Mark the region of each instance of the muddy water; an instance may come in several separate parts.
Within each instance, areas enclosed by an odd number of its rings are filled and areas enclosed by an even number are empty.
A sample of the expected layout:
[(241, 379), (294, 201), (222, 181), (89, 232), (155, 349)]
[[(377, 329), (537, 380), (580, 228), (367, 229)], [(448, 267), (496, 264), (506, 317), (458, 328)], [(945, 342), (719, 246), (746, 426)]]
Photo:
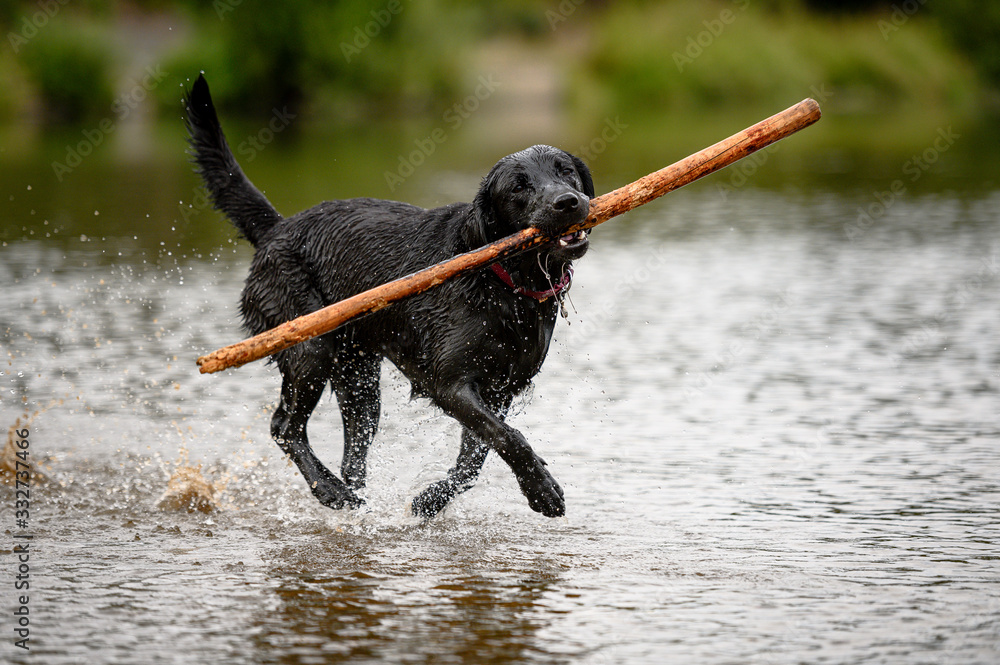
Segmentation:
[[(16, 534), (30, 533), (30, 653), (13, 647), (13, 566), (4, 567), (3, 661), (42, 663), (501, 663), (821, 663), (994, 663), (1000, 655), (1000, 264), (999, 196), (960, 199), (938, 196), (896, 202), (885, 215), (848, 233), (864, 197), (740, 192), (726, 200), (701, 188), (594, 232), (591, 254), (579, 265), (569, 322), (561, 322), (548, 364), (512, 419), (547, 460), (567, 493), (568, 517), (551, 521), (530, 512), (504, 465), (491, 458), (479, 485), (429, 524), (408, 517), (408, 498), (445, 472), (457, 451), (457, 427), (424, 402), (410, 402), (404, 381), (385, 367), (383, 428), (373, 449), (366, 510), (336, 513), (318, 506), (267, 436), (278, 385), (274, 370), (260, 363), (211, 377), (196, 374), (193, 357), (239, 338), (236, 299), (250, 254), (231, 245), (210, 252), (167, 246), (155, 253), (118, 239), (14, 240), (0, 248), (5, 368), (2, 402), (3, 429), (27, 412), (32, 455), (49, 479), (32, 486), (28, 528), (16, 528), (10, 486), (1, 489), (5, 561), (11, 561)], [(335, 402), (324, 400), (310, 426), (321, 457), (338, 465), (340, 431)], [(203, 510), (184, 511), (167, 493), (179, 488), (200, 499)]]

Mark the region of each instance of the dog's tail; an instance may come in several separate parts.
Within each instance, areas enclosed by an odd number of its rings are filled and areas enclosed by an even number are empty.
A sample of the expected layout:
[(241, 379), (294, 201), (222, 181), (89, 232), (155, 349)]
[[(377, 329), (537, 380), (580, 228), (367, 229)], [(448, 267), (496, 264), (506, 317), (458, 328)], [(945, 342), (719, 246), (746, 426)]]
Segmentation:
[(210, 94), (208, 85), (203, 75), (199, 75), (186, 98), (187, 123), (193, 159), (202, 178), (215, 208), (225, 214), (243, 236), (255, 246), (282, 217), (265, 197), (247, 178), (229, 148), (218, 119)]

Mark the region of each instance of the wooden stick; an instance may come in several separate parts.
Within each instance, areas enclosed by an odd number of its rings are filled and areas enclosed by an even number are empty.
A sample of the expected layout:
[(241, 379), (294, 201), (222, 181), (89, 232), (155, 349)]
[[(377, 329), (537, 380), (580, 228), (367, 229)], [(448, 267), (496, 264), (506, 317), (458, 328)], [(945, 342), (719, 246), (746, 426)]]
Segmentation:
[[(377, 311), (397, 301), (423, 292), (455, 277), (476, 271), (489, 264), (555, 240), (534, 228), (529, 228), (488, 245), (346, 299), (283, 324), (249, 339), (217, 350), (196, 360), (201, 373), (212, 373), (263, 358), (301, 342), (326, 333), (357, 317)], [(715, 172), (816, 122), (822, 114), (815, 100), (807, 99), (791, 107), (699, 152), (625, 186), (591, 200), (588, 218), (559, 233), (564, 235), (593, 227), (700, 178)]]

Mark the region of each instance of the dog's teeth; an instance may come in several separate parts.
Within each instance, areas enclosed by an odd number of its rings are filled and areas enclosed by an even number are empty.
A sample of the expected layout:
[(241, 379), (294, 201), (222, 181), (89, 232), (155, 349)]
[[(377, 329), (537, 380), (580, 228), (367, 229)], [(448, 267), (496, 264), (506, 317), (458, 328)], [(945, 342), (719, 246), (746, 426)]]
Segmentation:
[(566, 246), (568, 245), (568, 241), (564, 238), (560, 238), (559, 243), (560, 246)]

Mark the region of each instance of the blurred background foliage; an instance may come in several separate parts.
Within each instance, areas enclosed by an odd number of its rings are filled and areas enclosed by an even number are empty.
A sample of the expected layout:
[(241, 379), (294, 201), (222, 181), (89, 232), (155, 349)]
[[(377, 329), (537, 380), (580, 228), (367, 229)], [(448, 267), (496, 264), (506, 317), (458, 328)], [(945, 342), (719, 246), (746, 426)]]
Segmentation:
[(576, 67), (582, 90), (602, 90), (618, 104), (632, 108), (677, 108), (693, 110), (717, 106), (760, 105), (793, 98), (821, 83), (839, 92), (832, 104), (842, 110), (877, 110), (908, 104), (936, 107), (964, 107), (976, 102), (981, 85), (970, 64), (947, 46), (937, 22), (919, 21), (896, 31), (890, 17), (881, 18), (879, 13), (816, 13), (794, 2), (776, 2), (754, 9), (751, 4), (737, 2), (720, 8), (706, 19), (703, 7), (697, 4), (629, 4), (602, 19), (592, 47)]
[(0, 24), (7, 44), (0, 54), (0, 118), (26, 117), (51, 122), (82, 122), (108, 116), (116, 95), (142, 79), (143, 67), (158, 66), (169, 83), (149, 90), (160, 111), (176, 115), (182, 88), (200, 71), (208, 72), (217, 102), (229, 113), (255, 118), (281, 107), (318, 117), (347, 121), (430, 111), (467, 93), (477, 74), (476, 60), (491, 43), (508, 42), (516, 53), (556, 72), (561, 103), (576, 113), (601, 116), (625, 108), (634, 113), (786, 105), (825, 85), (838, 91), (829, 102), (834, 113), (876, 112), (906, 106), (967, 113), (996, 108), (1000, 81), (1000, 4), (957, 0), (934, 4), (921, 0), (722, 0), (702, 3), (632, 0), (471, 0), (381, 0), (320, 3), (300, 0), (272, 3), (255, 0), (122, 0), (17, 2), (0, 0)]

